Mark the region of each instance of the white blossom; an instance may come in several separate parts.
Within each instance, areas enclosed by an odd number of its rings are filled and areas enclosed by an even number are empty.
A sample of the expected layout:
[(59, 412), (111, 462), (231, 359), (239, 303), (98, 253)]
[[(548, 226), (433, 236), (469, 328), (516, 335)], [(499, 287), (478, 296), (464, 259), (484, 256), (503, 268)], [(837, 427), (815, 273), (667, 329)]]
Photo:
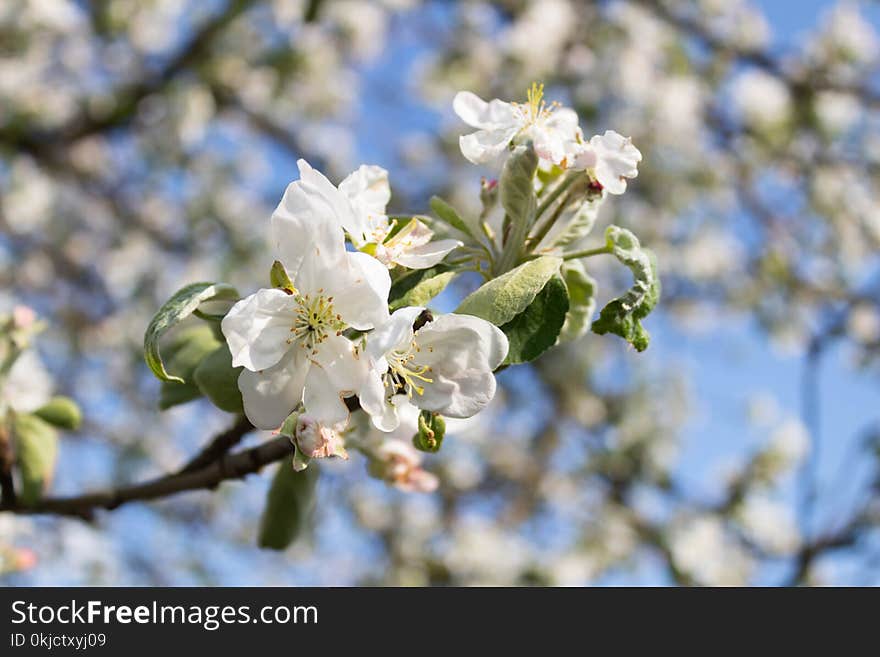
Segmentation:
[(462, 244), (459, 240), (447, 239), (432, 241), (434, 233), (420, 220), (413, 218), (392, 235), (395, 226), (386, 214), (386, 208), (391, 196), (387, 170), (375, 165), (363, 165), (340, 182), (339, 190), (347, 196), (352, 206), (352, 213), (345, 217), (342, 226), (357, 247), (370, 253), (389, 268), (399, 265), (414, 269), (430, 268), (439, 262), (451, 251)]
[(588, 143), (573, 141), (568, 146), (569, 150), (565, 163), (570, 168), (576, 170), (587, 170), (604, 189), (613, 194), (623, 194), (627, 186), (627, 180), (638, 176), (638, 164), (642, 158), (641, 152), (633, 145), (631, 139), (609, 130), (602, 135), (593, 136)]
[(342, 398), (357, 391), (365, 369), (354, 346), (341, 332), (349, 327), (364, 331), (384, 322), (388, 315), (387, 304), (390, 281), (387, 269), (368, 254), (346, 252), (339, 217), (350, 211), (350, 203), (325, 177), (300, 160), (300, 180), (290, 184), (271, 219), (271, 234), (278, 258), (284, 265), (295, 289), (263, 289), (235, 304), (221, 324), (232, 355), (232, 365), (245, 367), (238, 380), (247, 416), (258, 428), (275, 429), (301, 401), (310, 414), (328, 423), (344, 422), (350, 414)]
[(400, 425), (399, 408), (408, 404), (454, 418), (470, 417), (487, 405), (495, 394), (496, 384), (493, 372), (507, 356), (508, 342), (503, 332), (488, 322), (472, 316), (451, 314), (441, 315), (415, 331), (412, 326), (424, 310), (421, 306), (398, 309), (385, 324), (376, 328), (367, 338), (365, 349), (369, 370), (359, 395), (361, 406), (371, 417), (376, 427), (384, 431), (392, 431)]
[(495, 99), (488, 103), (471, 92), (466, 91), (458, 92), (453, 101), (453, 107), (456, 113), (464, 122), (479, 130), (459, 138), (461, 151), (465, 158), (476, 164), (482, 164), (492, 161), (513, 143), (531, 140), (539, 157), (558, 165), (566, 158), (566, 145), (575, 140), (578, 129), (578, 118), (575, 112), (569, 108), (560, 107), (555, 103), (548, 106), (543, 99), (543, 85), (533, 84), (528, 93), (528, 102), (524, 104), (507, 102)]

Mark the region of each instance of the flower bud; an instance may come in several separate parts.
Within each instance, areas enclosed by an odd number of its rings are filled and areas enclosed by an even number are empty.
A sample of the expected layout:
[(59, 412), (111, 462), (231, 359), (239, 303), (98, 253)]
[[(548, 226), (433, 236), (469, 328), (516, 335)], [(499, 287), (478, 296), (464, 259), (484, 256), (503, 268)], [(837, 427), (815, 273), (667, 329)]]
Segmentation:
[(344, 423), (330, 426), (325, 425), (315, 418), (306, 414), (300, 414), (297, 420), (294, 438), (297, 447), (306, 458), (321, 458), (334, 456), (349, 459), (344, 446), (344, 440), (340, 432), (344, 429)]

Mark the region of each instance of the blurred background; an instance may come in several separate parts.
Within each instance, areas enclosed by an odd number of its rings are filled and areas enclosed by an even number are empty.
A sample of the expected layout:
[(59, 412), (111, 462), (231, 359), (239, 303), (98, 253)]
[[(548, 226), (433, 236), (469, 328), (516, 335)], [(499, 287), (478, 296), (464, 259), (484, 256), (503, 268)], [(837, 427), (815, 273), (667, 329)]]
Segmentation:
[[(85, 427), (64, 437), (52, 493), (69, 494), (149, 477), (177, 468), (231, 418), (202, 400), (158, 414), (158, 384), (141, 360), (142, 331), (159, 304), (187, 281), (222, 279), (248, 292), (267, 283), (267, 219), (303, 156), (337, 182), (362, 162), (390, 169), (394, 212), (424, 213), (431, 194), (440, 193), (463, 209), (478, 208), (480, 170), (461, 158), (456, 137), (466, 129), (450, 111), (456, 90), (520, 101), (532, 80), (546, 82), (546, 97), (575, 107), (587, 136), (609, 129), (631, 136), (645, 157), (625, 196), (605, 202), (599, 221), (631, 228), (659, 257), (665, 297), (647, 323), (654, 342), (640, 355), (614, 337), (589, 336), (500, 375), (500, 393), (488, 411), (451, 431), (440, 452), (424, 462), (442, 481), (435, 494), (404, 494), (366, 476), (363, 458), (321, 464), (316, 506), (309, 531), (285, 553), (257, 549), (256, 528), (272, 472), (204, 491), (100, 514), (96, 521), (0, 515), (0, 551), (24, 550), (33, 558), (6, 561), (0, 582), (9, 585), (130, 585), (829, 584), (880, 585), (880, 177), (880, 3), (821, 0), (540, 0), (499, 2), (258, 0), (5, 0), (0, 6), (0, 310), (30, 304), (50, 325), (37, 344), (60, 393), (71, 395), (85, 408)], [(614, 262), (590, 259), (591, 272), (601, 280), (600, 305), (630, 283)], [(466, 281), (438, 300), (445, 310), (470, 289)]]

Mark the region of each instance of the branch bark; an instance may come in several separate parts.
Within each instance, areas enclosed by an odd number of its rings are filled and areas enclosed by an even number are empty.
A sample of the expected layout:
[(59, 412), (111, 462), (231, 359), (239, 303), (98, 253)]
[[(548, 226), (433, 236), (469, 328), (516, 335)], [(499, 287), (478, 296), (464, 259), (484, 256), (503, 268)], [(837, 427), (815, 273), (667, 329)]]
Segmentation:
[(265, 466), (292, 455), (294, 449), (288, 437), (280, 436), (258, 446), (228, 455), (223, 455), (218, 459), (198, 469), (187, 471), (186, 467), (180, 472), (129, 486), (72, 497), (46, 498), (31, 506), (3, 503), (0, 510), (20, 514), (49, 514), (78, 517), (89, 520), (97, 509), (112, 510), (131, 502), (153, 500), (188, 491), (216, 488), (222, 482), (242, 478), (259, 471)]

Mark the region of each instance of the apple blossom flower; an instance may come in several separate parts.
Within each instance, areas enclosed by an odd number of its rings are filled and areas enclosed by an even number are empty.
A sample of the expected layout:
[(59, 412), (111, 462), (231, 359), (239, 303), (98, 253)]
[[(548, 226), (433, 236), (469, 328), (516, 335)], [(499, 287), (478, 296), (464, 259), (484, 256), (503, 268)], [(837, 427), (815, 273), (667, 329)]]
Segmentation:
[(371, 417), (375, 426), (384, 431), (393, 431), (400, 424), (399, 409), (408, 404), (454, 418), (465, 418), (474, 415), (489, 403), (494, 396), (496, 384), (493, 372), (507, 356), (508, 342), (503, 332), (488, 322), (474, 316), (451, 314), (442, 315), (414, 331), (413, 325), (425, 309), (418, 307), (405, 307), (394, 312), (387, 323), (378, 327), (367, 336), (365, 348), (369, 369), (359, 394), (361, 406)]
[(297, 448), (297, 453), (294, 460), (294, 469), (300, 471), (306, 468), (309, 460), (313, 458), (323, 458), (335, 456), (348, 460), (348, 456), (342, 434), (346, 426), (346, 422), (328, 425), (311, 415), (302, 412), (297, 419), (293, 440)]
[(626, 138), (614, 131), (608, 130), (601, 136), (597, 135), (592, 137), (589, 142), (578, 141), (572, 142), (568, 145), (569, 150), (564, 165), (573, 170), (587, 170), (604, 189), (613, 194), (623, 194), (627, 186), (626, 179), (638, 177), (638, 164), (642, 158), (640, 151), (633, 145), (630, 138)]
[(278, 428), (290, 412), (302, 401), (308, 413), (330, 424), (347, 420), (349, 412), (342, 398), (357, 391), (365, 369), (354, 344), (341, 334), (348, 327), (367, 331), (388, 318), (387, 301), (391, 281), (386, 267), (366, 254), (346, 252), (338, 218), (350, 210), (350, 204), (323, 175), (300, 159), (300, 180), (290, 184), (271, 220), (271, 235), (279, 259), (285, 266), (293, 287), (289, 289), (263, 289), (235, 304), (220, 324), (232, 355), (232, 366), (245, 368), (238, 379), (246, 415), (257, 428), (270, 429)]
[(566, 158), (566, 144), (575, 140), (578, 129), (578, 118), (575, 112), (569, 108), (560, 107), (555, 103), (547, 105), (543, 98), (543, 85), (533, 84), (527, 93), (528, 100), (526, 104), (510, 103), (495, 99), (488, 103), (471, 92), (463, 91), (456, 94), (453, 103), (454, 111), (464, 122), (479, 130), (459, 138), (461, 151), (465, 158), (476, 164), (483, 164), (497, 158), (510, 144), (531, 139), (538, 157), (558, 165)]
[(431, 267), (439, 262), (451, 251), (461, 245), (461, 241), (450, 239), (432, 240), (434, 233), (422, 222), (415, 218), (391, 235), (395, 226), (386, 214), (386, 208), (391, 196), (387, 170), (375, 165), (363, 165), (340, 182), (339, 191), (347, 196), (352, 206), (352, 214), (341, 217), (343, 229), (348, 233), (356, 247), (370, 253), (389, 268), (399, 265), (413, 269), (423, 269)]

